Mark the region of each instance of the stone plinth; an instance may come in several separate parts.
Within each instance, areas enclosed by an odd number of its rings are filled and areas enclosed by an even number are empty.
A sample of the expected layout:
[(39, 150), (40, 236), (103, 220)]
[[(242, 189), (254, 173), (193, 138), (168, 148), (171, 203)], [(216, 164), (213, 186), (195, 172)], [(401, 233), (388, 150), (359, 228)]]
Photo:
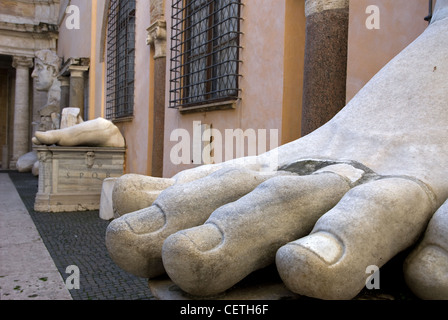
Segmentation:
[(166, 274), (153, 279), (148, 279), (148, 285), (155, 298), (159, 300), (267, 300), (296, 300), (304, 298), (288, 290), (279, 277), (274, 265), (256, 271), (228, 290), (222, 293), (216, 295), (204, 297), (190, 295), (178, 287)]
[(34, 210), (41, 212), (68, 212), (77, 211), (98, 210), (100, 206), (100, 200), (103, 180), (107, 178), (118, 177), (123, 175), (124, 166), (125, 148), (97, 147), (72, 147), (50, 146), (40, 146), (35, 148), (38, 154), (39, 162), (39, 173), (38, 192), (35, 199)]

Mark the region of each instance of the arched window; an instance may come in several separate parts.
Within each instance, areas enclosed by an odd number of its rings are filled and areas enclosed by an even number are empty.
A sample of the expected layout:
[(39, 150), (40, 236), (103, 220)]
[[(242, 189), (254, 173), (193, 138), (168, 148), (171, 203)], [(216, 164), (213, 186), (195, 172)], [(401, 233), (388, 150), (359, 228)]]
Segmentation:
[(106, 55), (107, 59), (106, 100), (106, 118), (113, 120), (133, 116), (134, 94), (134, 72), (135, 50), (135, 0), (110, 0), (107, 29), (107, 51)]

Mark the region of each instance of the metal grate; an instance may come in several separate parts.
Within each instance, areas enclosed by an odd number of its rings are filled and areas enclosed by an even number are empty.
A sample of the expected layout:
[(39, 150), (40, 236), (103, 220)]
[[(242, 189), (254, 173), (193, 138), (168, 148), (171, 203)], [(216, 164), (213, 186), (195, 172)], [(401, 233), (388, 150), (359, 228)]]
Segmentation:
[(239, 78), (240, 22), (241, 1), (229, 0), (174, 0), (172, 6), (172, 23), (170, 73), (170, 107), (188, 107), (224, 101), (237, 99), (239, 94)]
[(107, 31), (107, 75), (106, 84), (107, 88), (106, 99), (106, 119), (116, 119), (133, 116), (134, 92), (134, 71), (135, 49), (135, 0), (111, 0), (110, 2)]

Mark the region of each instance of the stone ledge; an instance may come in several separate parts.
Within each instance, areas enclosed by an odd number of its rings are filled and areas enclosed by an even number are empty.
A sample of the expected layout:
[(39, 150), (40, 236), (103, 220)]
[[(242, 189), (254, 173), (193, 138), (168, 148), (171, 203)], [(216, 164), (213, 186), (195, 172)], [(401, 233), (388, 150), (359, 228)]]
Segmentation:
[(288, 290), (279, 277), (274, 267), (273, 266), (257, 271), (250, 275), (230, 289), (219, 295), (208, 297), (201, 297), (193, 296), (185, 292), (170, 280), (167, 275), (162, 276), (148, 281), (149, 288), (154, 296), (160, 300), (294, 300), (302, 298), (307, 299), (306, 297), (302, 297)]

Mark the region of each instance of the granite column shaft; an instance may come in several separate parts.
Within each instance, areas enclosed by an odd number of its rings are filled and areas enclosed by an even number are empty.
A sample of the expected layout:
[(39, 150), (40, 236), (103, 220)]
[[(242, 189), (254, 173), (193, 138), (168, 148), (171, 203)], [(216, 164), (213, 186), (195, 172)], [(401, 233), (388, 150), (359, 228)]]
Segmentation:
[(152, 46), (154, 50), (153, 81), (154, 89), (153, 106), (154, 110), (153, 119), (153, 132), (152, 155), (152, 160), (151, 175), (155, 177), (163, 177), (163, 163), (164, 141), (165, 104), (165, 89), (166, 67), (166, 22), (163, 20), (157, 20), (147, 29), (148, 33), (148, 38), (147, 43)]
[(349, 0), (334, 0), (330, 1), (318, 0), (307, 0), (305, 12), (307, 20), (306, 25), (306, 33), (304, 79), (302, 119), (302, 137), (323, 125), (336, 115), (346, 105), (346, 83), (349, 6)]

